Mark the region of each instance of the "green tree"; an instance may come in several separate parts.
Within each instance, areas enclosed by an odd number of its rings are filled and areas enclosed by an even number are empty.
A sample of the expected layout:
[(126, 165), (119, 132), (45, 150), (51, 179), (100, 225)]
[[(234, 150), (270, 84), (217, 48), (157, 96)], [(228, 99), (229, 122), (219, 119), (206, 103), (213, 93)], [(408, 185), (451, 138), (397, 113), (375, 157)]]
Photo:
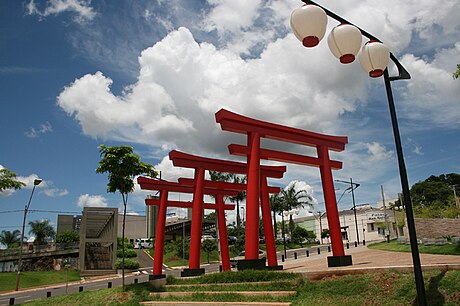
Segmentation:
[(215, 240), (205, 239), (201, 244), (201, 249), (207, 253), (207, 262), (210, 263), (210, 253), (216, 250), (217, 250), (217, 244)]
[(56, 235), (56, 243), (61, 244), (65, 244), (79, 242), (80, 236), (79, 238), (79, 234), (77, 231), (71, 230), (73, 231), (63, 231), (63, 232)]
[[(156, 177), (157, 173), (154, 169), (153, 165), (141, 162), (140, 157), (133, 152), (133, 148), (129, 146), (118, 146), (108, 147), (103, 144), (98, 147), (100, 152), (101, 159), (97, 168), (96, 169), (96, 173), (108, 173), (108, 177), (107, 192), (114, 193), (119, 191), (122, 197), (124, 209), (123, 210), (122, 233), (122, 249), (125, 250), (124, 246), (126, 211), (128, 200), (128, 194), (134, 191), (134, 177), (143, 174), (152, 177)], [(122, 288), (125, 289), (124, 283), (124, 255), (122, 261)]]
[(34, 244), (39, 245), (44, 245), (49, 243), (55, 236), (55, 231), (49, 220), (37, 220), (33, 221), (29, 221), (29, 225), (30, 228), (29, 233), (36, 237), (35, 238)]
[(0, 243), (6, 246), (7, 249), (11, 248), (15, 248), (19, 246), (20, 244), (20, 239), (21, 233), (19, 230), (9, 231), (5, 231), (3, 230), (0, 234)]
[[(296, 182), (293, 182), (289, 187), (281, 190), (281, 200), (283, 208), (283, 211), (288, 211), (294, 209), (299, 209), (305, 207), (313, 207), (313, 198), (309, 195), (307, 191), (303, 189), (296, 190)], [(292, 238), (292, 232), (294, 229), (294, 224), (292, 214), (290, 214), (289, 227), (290, 233)]]
[(457, 71), (453, 73), (453, 78), (456, 79), (459, 77), (460, 77), (460, 64), (457, 64)]
[(329, 229), (323, 229), (321, 233), (321, 238), (328, 238), (330, 237), (330, 233)]
[(27, 186), (24, 183), (16, 180), (16, 173), (15, 173), (10, 170), (6, 168), (2, 168), (1, 170), (0, 168), (0, 192), (1, 192), (7, 189), (19, 189), (22, 187)]
[[(232, 173), (224, 172), (213, 171), (209, 171), (210, 177), (212, 181), (229, 182), (239, 184), (245, 184), (247, 180), (246, 176), (240, 176), (236, 174)], [(240, 208), (240, 202), (246, 198), (246, 191), (240, 191), (237, 196), (229, 197), (230, 202), (236, 203), (236, 222), (237, 236), (239, 236), (241, 227)]]
[(293, 229), (291, 240), (292, 238), (292, 242), (300, 244), (302, 246), (303, 246), (303, 242), (306, 240), (314, 239), (316, 236), (313, 231), (309, 231), (306, 229), (300, 226), (295, 226), (294, 231)]

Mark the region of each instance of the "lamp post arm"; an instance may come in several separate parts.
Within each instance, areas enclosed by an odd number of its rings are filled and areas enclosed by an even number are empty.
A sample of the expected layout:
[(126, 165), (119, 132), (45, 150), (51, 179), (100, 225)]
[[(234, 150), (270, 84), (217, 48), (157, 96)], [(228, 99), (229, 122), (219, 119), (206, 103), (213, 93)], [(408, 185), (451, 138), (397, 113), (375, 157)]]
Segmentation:
[[(381, 43), (381, 40), (359, 27), (338, 15), (322, 6), (313, 1), (307, 0), (301, 0), (306, 4), (311, 4), (319, 7), (323, 9), (328, 16), (343, 24), (348, 24), (353, 26), (360, 30), (361, 34), (371, 40), (375, 40)], [(396, 66), (398, 70), (398, 76), (389, 77), (389, 81), (397, 80), (410, 79), (411, 77), (409, 73), (392, 53), (390, 51), (390, 58)]]

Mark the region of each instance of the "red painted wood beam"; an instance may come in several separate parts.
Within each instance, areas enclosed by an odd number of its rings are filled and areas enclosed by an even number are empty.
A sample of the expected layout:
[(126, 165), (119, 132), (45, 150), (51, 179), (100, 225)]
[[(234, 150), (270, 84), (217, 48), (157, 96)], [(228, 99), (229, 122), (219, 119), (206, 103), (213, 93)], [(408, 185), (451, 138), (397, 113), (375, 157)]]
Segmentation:
[[(168, 200), (167, 202), (167, 206), (170, 207), (188, 208), (192, 208), (193, 203), (188, 201), (186, 202), (182, 201)], [(145, 201), (146, 205), (159, 206), (160, 204), (160, 200), (158, 199), (146, 199)], [(217, 205), (214, 203), (203, 203), (203, 208), (208, 209), (217, 209)], [(234, 210), (235, 206), (234, 204), (225, 204), (224, 206), (224, 210)]]
[[(161, 181), (145, 177), (139, 176), (137, 180), (142, 189), (147, 190), (163, 190), (171, 192), (188, 193), (194, 193), (196, 188), (188, 186), (184, 186), (176, 182)], [(239, 191), (232, 190), (228, 190), (212, 188), (204, 188), (203, 191), (204, 194), (211, 195), (222, 194), (228, 196), (237, 196)]]
[[(301, 155), (299, 154), (289, 153), (267, 149), (260, 149), (260, 153), (261, 159), (292, 163), (295, 164), (310, 166), (318, 167), (322, 165), (322, 162), (319, 158)], [(247, 146), (240, 145), (236, 144), (229, 144), (228, 149), (230, 154), (240, 156), (247, 156), (249, 153)], [(335, 170), (342, 169), (342, 162), (333, 160), (331, 160), (330, 163), (332, 169)]]
[[(202, 168), (209, 170), (242, 174), (246, 174), (248, 170), (247, 169), (247, 165), (244, 163), (232, 161), (209, 158), (202, 157), (174, 150), (169, 153), (169, 157), (172, 162), (174, 166), (178, 167), (193, 168)], [(266, 176), (272, 178), (282, 178), (286, 170), (286, 166), (271, 166), (261, 165), (260, 168), (261, 173)]]
[(253, 133), (255, 132), (259, 133), (261, 137), (299, 144), (311, 146), (315, 147), (317, 145), (325, 146), (335, 151), (343, 151), (348, 140), (347, 136), (334, 136), (321, 134), (281, 125), (267, 122), (243, 116), (229, 111), (225, 109), (221, 109), (215, 114), (216, 120), (221, 126), (222, 130), (243, 134)]
[[(236, 183), (224, 182), (205, 180), (204, 182), (204, 186), (207, 187), (212, 188), (216, 188), (228, 190), (241, 191), (245, 191), (247, 188), (247, 184)], [(181, 185), (186, 186), (195, 186), (195, 182), (194, 179), (186, 178), (179, 178), (178, 180)], [(273, 186), (269, 186), (268, 185), (267, 190), (269, 194), (275, 194), (279, 193), (281, 188)]]

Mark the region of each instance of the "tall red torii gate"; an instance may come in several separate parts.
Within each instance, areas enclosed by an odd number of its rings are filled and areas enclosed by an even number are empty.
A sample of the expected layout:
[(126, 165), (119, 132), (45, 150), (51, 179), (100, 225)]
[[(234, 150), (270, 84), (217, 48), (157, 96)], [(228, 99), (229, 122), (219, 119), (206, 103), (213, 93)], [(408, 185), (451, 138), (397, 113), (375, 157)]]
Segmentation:
[[(258, 226), (259, 222), (258, 207), (260, 192), (260, 159), (266, 159), (319, 167), (321, 176), (331, 240), (333, 255), (328, 257), (328, 266), (343, 266), (352, 264), (351, 255), (345, 255), (342, 239), (332, 174), (332, 169), (342, 169), (342, 163), (329, 159), (329, 150), (338, 151), (343, 151), (348, 140), (346, 136), (330, 136), (262, 121), (240, 115), (221, 108), (215, 115), (217, 121), (223, 130), (247, 135), (247, 146), (233, 144), (229, 146), (230, 153), (246, 156), (248, 165), (246, 211), (246, 251), (245, 256), (246, 260), (255, 261), (258, 257)], [(261, 149), (260, 144), (261, 137), (308, 146), (316, 147), (318, 157), (313, 157), (273, 150)]]
[[(139, 176), (137, 180), (142, 189), (151, 190), (156, 190), (160, 191), (160, 199), (146, 199), (146, 205), (159, 205), (154, 254), (153, 279), (158, 278), (163, 278), (166, 276), (162, 272), (164, 249), (164, 244), (166, 217), (166, 211), (168, 206), (175, 207), (183, 207), (187, 208), (192, 207), (192, 202), (168, 201), (168, 192), (195, 193), (195, 188), (188, 186), (184, 186), (179, 183), (163, 181)], [(205, 194), (215, 196), (216, 200), (216, 204), (202, 203), (202, 207), (208, 209), (216, 209), (218, 215), (224, 216), (224, 210), (234, 209), (234, 205), (224, 205), (224, 196), (236, 196), (239, 191), (231, 190), (226, 190), (216, 187), (206, 187), (201, 191)], [(222, 237), (221, 242), (222, 266), (224, 271), (230, 270), (230, 264), (226, 228), (221, 229), (219, 228), (219, 232)], [(205, 269), (200, 269), (199, 274), (203, 274)], [(200, 227), (202, 226), (202, 222), (200, 222)], [(192, 255), (192, 248), (190, 252)], [(222, 222), (220, 219), (218, 222)], [(193, 228), (193, 219), (192, 226)]]
[[(201, 157), (173, 150), (169, 153), (169, 157), (175, 167), (180, 167), (191, 168), (195, 169), (194, 178), (195, 190), (193, 198), (191, 239), (190, 244), (190, 251), (189, 268), (183, 271), (183, 274), (189, 276), (202, 274), (202, 269), (200, 269), (200, 252), (201, 226), (203, 210), (202, 206), (205, 170), (245, 174), (249, 173), (248, 167), (245, 163)], [(267, 177), (278, 178), (282, 178), (286, 170), (286, 166), (263, 166), (257, 165), (258, 169), (258, 174), (263, 178), (257, 180), (258, 184), (265, 181), (262, 191), (266, 193), (260, 197), (266, 204), (262, 206), (262, 212), (264, 223), (264, 229), (269, 240), (267, 242), (267, 259), (269, 251), (271, 253), (269, 265), (277, 266), (276, 257), (276, 252), (268, 196), (268, 186), (266, 180)], [(265, 266), (265, 262), (261, 263), (257, 258), (248, 264), (259, 267)], [(258, 201), (257, 203), (257, 220), (258, 221)], [(258, 251), (258, 239), (256, 246)], [(257, 224), (257, 234), (258, 236), (258, 223)]]

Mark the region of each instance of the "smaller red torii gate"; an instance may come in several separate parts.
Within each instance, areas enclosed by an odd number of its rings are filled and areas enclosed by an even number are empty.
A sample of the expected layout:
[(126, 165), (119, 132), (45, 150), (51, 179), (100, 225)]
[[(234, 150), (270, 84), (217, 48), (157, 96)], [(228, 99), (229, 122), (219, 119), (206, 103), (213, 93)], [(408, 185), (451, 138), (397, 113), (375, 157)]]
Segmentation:
[[(159, 205), (158, 220), (156, 234), (154, 254), (154, 262), (152, 278), (163, 278), (166, 276), (162, 272), (164, 249), (164, 242), (166, 219), (166, 211), (168, 206), (175, 207), (192, 207), (193, 203), (189, 202), (168, 201), (168, 192), (195, 193), (195, 188), (187, 186), (183, 186), (179, 183), (162, 181), (139, 176), (137, 180), (142, 189), (151, 190), (160, 190), (160, 199), (146, 199), (146, 205)], [(227, 190), (216, 188), (202, 188), (203, 194), (214, 195), (216, 199), (216, 204), (202, 203), (202, 207), (208, 209), (216, 209), (218, 215), (224, 215), (224, 210), (229, 209), (234, 209), (234, 205), (224, 205), (223, 196), (236, 196), (239, 192), (232, 190)], [(224, 239), (220, 239), (223, 271), (230, 270), (230, 264), (228, 248), (228, 241), (225, 226), (223, 232), (219, 227), (220, 233)], [(204, 269), (200, 269), (197, 273), (204, 274)], [(194, 225), (192, 218), (192, 229)], [(200, 227), (203, 224), (200, 221)], [(190, 252), (192, 255), (192, 248)]]
[[(319, 167), (320, 171), (329, 227), (331, 234), (331, 240), (333, 255), (328, 257), (328, 266), (344, 266), (352, 264), (351, 256), (344, 253), (340, 224), (331, 169), (342, 169), (342, 163), (329, 159), (329, 150), (336, 151), (343, 151), (348, 140), (346, 136), (334, 136), (321, 134), (254, 119), (237, 114), (221, 108), (215, 115), (217, 121), (223, 130), (247, 135), (247, 146), (231, 144), (229, 150), (231, 154), (246, 156), (248, 165), (246, 211), (246, 248), (245, 258), (249, 261), (255, 261), (258, 257), (258, 226), (259, 222), (258, 205), (261, 194), (259, 190), (262, 177), (259, 166), (261, 159), (273, 160), (311, 166)], [(317, 149), (317, 157), (313, 157), (261, 148), (261, 138), (266, 138), (313, 147)]]
[[(261, 199), (263, 199), (262, 206), (262, 219), (264, 223), (264, 232), (266, 239), (266, 249), (268, 265), (269, 269), (281, 269), (283, 266), (278, 266), (276, 252), (276, 246), (274, 238), (274, 234), (271, 221), (269, 194), (278, 194), (280, 191), (280, 187), (268, 186), (265, 173), (263, 173), (261, 183)], [(247, 189), (247, 184), (237, 183), (223, 182), (204, 180), (204, 187), (215, 188), (221, 188), (227, 190), (242, 191)], [(179, 183), (185, 186), (195, 186), (196, 182), (192, 179), (184, 178), (178, 178)], [(218, 220), (219, 224), (224, 224), (224, 216), (222, 216), (223, 222), (221, 223), (220, 219)]]
[[(203, 210), (202, 204), (203, 200), (203, 189), (205, 186), (205, 170), (209, 170), (242, 174), (248, 174), (248, 167), (245, 163), (201, 157), (173, 150), (169, 153), (169, 157), (175, 167), (180, 167), (191, 168), (195, 169), (194, 178), (194, 182), (195, 190), (193, 198), (192, 217), (189, 268), (183, 271), (183, 276), (189, 276), (198, 275), (204, 273), (203, 269), (200, 269), (200, 260), (201, 226)], [(270, 257), (269, 266), (277, 268), (276, 250), (275, 245), (269, 203), (268, 186), (266, 181), (267, 177), (278, 178), (282, 178), (286, 170), (286, 166), (265, 166), (257, 165), (261, 178), (258, 182), (264, 182), (261, 186), (264, 194), (260, 196), (262, 200), (262, 213), (267, 241), (267, 260), (270, 252)], [(265, 261), (262, 265), (258, 258), (252, 262), (243, 263), (243, 265), (258, 265), (257, 268), (265, 267)], [(258, 221), (258, 202), (257, 204), (257, 223)], [(258, 240), (256, 246), (258, 250)], [(257, 233), (258, 231), (258, 222), (257, 224)]]

